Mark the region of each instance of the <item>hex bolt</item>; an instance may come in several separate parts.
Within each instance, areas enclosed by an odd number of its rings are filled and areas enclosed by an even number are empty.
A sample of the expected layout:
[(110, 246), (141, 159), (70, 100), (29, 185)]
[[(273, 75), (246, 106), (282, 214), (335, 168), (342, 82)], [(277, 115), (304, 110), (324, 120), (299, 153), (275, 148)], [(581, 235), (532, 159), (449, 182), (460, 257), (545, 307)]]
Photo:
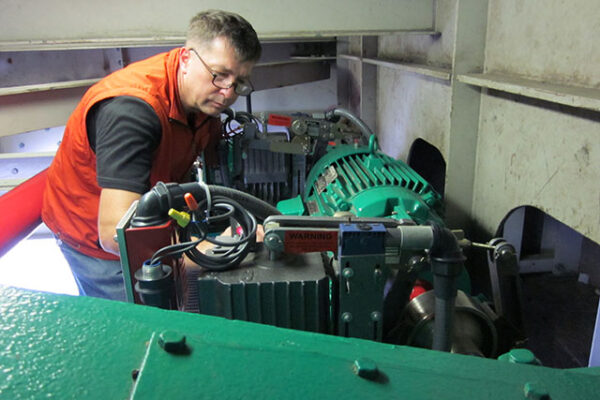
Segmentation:
[(373, 229), (371, 225), (364, 223), (359, 223), (361, 224), (357, 224), (357, 228), (362, 231), (369, 231)]
[(381, 320), (381, 316), (382, 316), (380, 312), (376, 311), (375, 311), (370, 314), (370, 316), (371, 320), (377, 322)]
[(350, 294), (351, 290), (350, 285), (350, 281), (354, 275), (354, 270), (351, 268), (346, 267), (342, 271), (342, 276), (344, 277), (345, 281), (346, 293)]
[(373, 274), (375, 281), (379, 281), (382, 277), (383, 276), (383, 272), (378, 264), (375, 268)]
[(268, 248), (273, 251), (279, 252), (283, 251), (283, 243), (279, 236), (276, 234), (269, 234), (264, 240), (265, 243), (267, 247)]
[(164, 331), (160, 333), (158, 340), (158, 344), (168, 353), (173, 354), (189, 354), (189, 349), (186, 343), (186, 336), (174, 331)]
[(423, 256), (414, 256), (409, 259), (407, 264), (408, 266), (408, 272), (417, 271), (422, 267), (422, 263), (425, 261)]
[(539, 360), (537, 360), (534, 354), (530, 350), (522, 348), (518, 348), (514, 349), (511, 349), (508, 354), (508, 360), (511, 362), (521, 364), (539, 364)]
[(531, 382), (527, 382), (524, 386), (524, 393), (526, 399), (535, 400), (552, 400), (548, 392), (548, 391)]
[(359, 358), (354, 361), (353, 369), (355, 374), (364, 379), (373, 380), (377, 379), (379, 375), (379, 371), (377, 366), (375, 362), (368, 358)]

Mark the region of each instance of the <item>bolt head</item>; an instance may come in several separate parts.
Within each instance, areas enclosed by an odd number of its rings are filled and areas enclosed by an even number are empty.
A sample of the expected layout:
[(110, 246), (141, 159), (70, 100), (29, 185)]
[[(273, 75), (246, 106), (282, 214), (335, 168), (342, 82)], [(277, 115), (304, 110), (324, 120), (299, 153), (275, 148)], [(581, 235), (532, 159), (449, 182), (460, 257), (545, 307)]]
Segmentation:
[(374, 271), (374, 275), (375, 279), (380, 279), (383, 275), (383, 270), (382, 272), (381, 268), (375, 268)]
[(355, 374), (362, 378), (370, 380), (375, 380), (379, 375), (379, 371), (377, 366), (375, 362), (368, 358), (363, 358), (355, 359), (353, 367)]
[(188, 352), (188, 348), (186, 342), (186, 336), (174, 331), (164, 331), (159, 334), (158, 342), (159, 346), (169, 353), (174, 354), (184, 354)]
[(265, 244), (270, 250), (277, 251), (282, 251), (283, 249), (283, 243), (279, 236), (275, 234), (268, 234), (264, 239)]
[(352, 321), (353, 317), (351, 313), (349, 312), (344, 312), (341, 317), (343, 322), (344, 322), (348, 323)]
[(515, 363), (526, 364), (531, 364), (535, 363), (536, 359), (533, 353), (527, 349), (511, 349), (509, 353), (510, 362), (511, 361)]
[(370, 314), (371, 321), (380, 321), (382, 316), (380, 312), (376, 311), (375, 311)]
[(524, 387), (524, 393), (526, 399), (537, 400), (552, 400), (547, 390), (531, 382), (527, 382)]

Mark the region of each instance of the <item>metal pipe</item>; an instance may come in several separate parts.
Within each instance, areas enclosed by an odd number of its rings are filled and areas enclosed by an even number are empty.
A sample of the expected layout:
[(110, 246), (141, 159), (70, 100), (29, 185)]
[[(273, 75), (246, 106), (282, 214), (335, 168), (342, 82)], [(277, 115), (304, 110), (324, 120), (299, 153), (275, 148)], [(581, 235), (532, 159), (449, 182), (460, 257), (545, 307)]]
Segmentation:
[(440, 279), (440, 275), (434, 275), (435, 308), (434, 327), (434, 332), (432, 349), (449, 352), (452, 347), (452, 338), (453, 322), (456, 294), (452, 295), (452, 291), (456, 292), (456, 286), (452, 284), (456, 279)]
[(329, 120), (333, 120), (337, 117), (344, 117), (348, 119), (356, 125), (357, 125), (366, 139), (370, 138), (373, 133), (371, 129), (366, 125), (366, 123), (346, 109), (341, 108), (337, 108), (332, 110), (325, 113), (325, 117)]
[(452, 347), (452, 336), (455, 302), (457, 291), (456, 279), (463, 268), (464, 257), (457, 239), (449, 229), (441, 227), (437, 225), (432, 225), (434, 239), (430, 254), (432, 267), (432, 272), (434, 276), (435, 311), (434, 325), (433, 350), (450, 351)]

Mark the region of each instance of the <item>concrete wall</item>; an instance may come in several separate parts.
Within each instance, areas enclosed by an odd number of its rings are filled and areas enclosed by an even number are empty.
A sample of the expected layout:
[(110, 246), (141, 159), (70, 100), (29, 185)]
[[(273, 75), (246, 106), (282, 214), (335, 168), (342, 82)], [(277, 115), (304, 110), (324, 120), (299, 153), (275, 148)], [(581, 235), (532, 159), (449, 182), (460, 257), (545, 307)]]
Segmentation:
[[(600, 111), (581, 109), (484, 88), (481, 92), (480, 104), (473, 107), (473, 113), (479, 113), (479, 124), (476, 134), (476, 156), (472, 203), (466, 207), (474, 224), (492, 234), (504, 216), (515, 207), (523, 205), (536, 206), (596, 242), (600, 242)], [(592, 95), (600, 99), (600, 42), (596, 39), (600, 33), (596, 0), (580, 0), (572, 2), (549, 1), (489, 0), (483, 70), (470, 72), (501, 73), (516, 77), (591, 89)], [(422, 138), (439, 148), (444, 157), (448, 160), (451, 135), (463, 134), (452, 130), (452, 112), (458, 105), (452, 103), (456, 72), (451, 73), (453, 81), (449, 82), (411, 72), (379, 67), (377, 78), (377, 104), (376, 127), (382, 149), (391, 156), (405, 159), (415, 138)], [(461, 23), (458, 14), (461, 0), (438, 0), (436, 14), (436, 27), (442, 36), (397, 34), (379, 37), (378, 56), (439, 67), (452, 67), (463, 50), (457, 44), (457, 30)]]
[[(492, 91), (483, 92), (481, 104), (473, 215), (485, 228), (490, 229), (512, 208), (524, 204), (536, 206), (596, 242), (600, 242), (600, 113), (573, 108)], [(486, 72), (498, 72), (575, 86), (600, 89), (600, 42), (596, 39), (600, 33), (598, 2), (594, 0), (562, 1), (490, 1), (485, 62)]]
[[(450, 83), (411, 72), (395, 70), (387, 68), (379, 68), (377, 84), (377, 129), (380, 145), (383, 151), (395, 158), (406, 159), (411, 145), (417, 137), (425, 140), (438, 148), (446, 160), (448, 156), (448, 134), (450, 127), (450, 110), (451, 92)], [(438, 1), (436, 12), (436, 28), (442, 35), (424, 35), (404, 34), (383, 36), (379, 37), (379, 56), (383, 58), (398, 59), (404, 61), (446, 67), (451, 67), (455, 33), (456, 13), (456, 1)]]

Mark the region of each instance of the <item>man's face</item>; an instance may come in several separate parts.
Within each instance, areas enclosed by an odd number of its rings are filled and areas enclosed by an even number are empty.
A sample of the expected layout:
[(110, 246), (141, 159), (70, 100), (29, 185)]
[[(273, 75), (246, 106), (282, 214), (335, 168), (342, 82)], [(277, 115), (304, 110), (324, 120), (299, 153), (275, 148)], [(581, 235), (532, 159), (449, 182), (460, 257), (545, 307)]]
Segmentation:
[(199, 111), (212, 116), (217, 116), (225, 109), (233, 104), (238, 97), (233, 86), (227, 89), (219, 88), (213, 84), (213, 74), (217, 74), (219, 80), (232, 83), (241, 80), (248, 80), (255, 62), (239, 62), (227, 39), (219, 37), (214, 39), (210, 45), (184, 49), (181, 54), (180, 65), (179, 83), (180, 99), (186, 113)]

